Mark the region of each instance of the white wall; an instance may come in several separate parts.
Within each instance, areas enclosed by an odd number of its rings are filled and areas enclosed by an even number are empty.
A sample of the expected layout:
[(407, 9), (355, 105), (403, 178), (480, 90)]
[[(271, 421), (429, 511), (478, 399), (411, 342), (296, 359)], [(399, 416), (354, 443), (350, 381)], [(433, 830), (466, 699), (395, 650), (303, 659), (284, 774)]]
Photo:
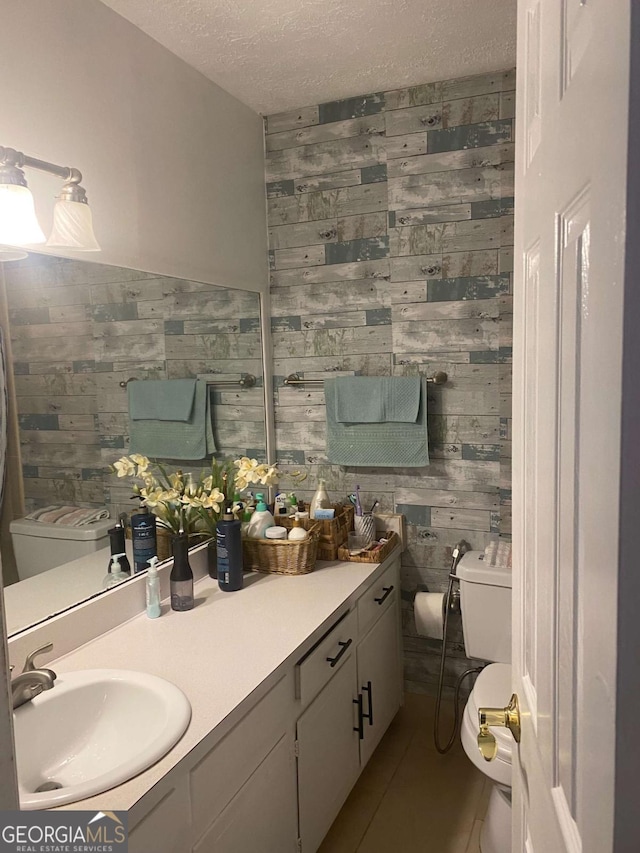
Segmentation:
[[(262, 125), (260, 117), (97, 0), (1, 0), (2, 49), (0, 55), (2, 102), (0, 109), (0, 144), (36, 157), (82, 170), (102, 253), (82, 255), (83, 259), (253, 290), (266, 289), (266, 238)], [(52, 201), (61, 181), (28, 169), (27, 179), (37, 198), (39, 218), (46, 232), (50, 225)]]

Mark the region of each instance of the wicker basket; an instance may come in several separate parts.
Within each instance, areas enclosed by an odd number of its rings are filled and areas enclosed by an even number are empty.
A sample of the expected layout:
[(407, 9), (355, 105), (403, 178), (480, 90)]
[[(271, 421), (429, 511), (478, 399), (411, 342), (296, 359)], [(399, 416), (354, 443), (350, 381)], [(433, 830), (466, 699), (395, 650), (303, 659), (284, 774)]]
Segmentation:
[(350, 555), (348, 547), (341, 547), (339, 550), (339, 560), (363, 563), (381, 563), (401, 541), (397, 533), (393, 531), (386, 531), (383, 536), (389, 541), (379, 549), (375, 551), (366, 550), (357, 555)]
[(296, 575), (310, 573), (314, 569), (317, 559), (319, 539), (319, 523), (313, 523), (308, 530), (310, 537), (301, 541), (258, 539), (243, 538), (243, 567), (245, 571), (255, 571)]
[[(340, 546), (347, 542), (349, 530), (353, 530), (354, 508), (350, 503), (349, 505), (333, 505), (335, 512), (335, 518), (326, 520), (300, 519), (302, 526), (308, 530), (314, 525), (319, 525), (318, 560), (333, 561), (337, 559)], [(289, 529), (293, 526), (293, 518), (278, 517), (277, 523)], [(310, 509), (307, 503), (306, 510)]]

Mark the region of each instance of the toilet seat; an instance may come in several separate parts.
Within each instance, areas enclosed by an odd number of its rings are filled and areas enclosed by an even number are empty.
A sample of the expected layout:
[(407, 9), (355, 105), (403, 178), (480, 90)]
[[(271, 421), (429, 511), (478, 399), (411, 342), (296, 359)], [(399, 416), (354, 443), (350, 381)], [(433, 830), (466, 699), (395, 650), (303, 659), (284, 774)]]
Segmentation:
[(511, 757), (514, 740), (510, 732), (505, 728), (492, 727), (491, 732), (496, 738), (498, 750), (496, 758), (489, 763), (482, 757), (477, 744), (477, 736), (479, 732), (478, 709), (482, 707), (505, 707), (508, 703), (512, 692), (511, 683), (511, 666), (507, 664), (493, 663), (483, 669), (476, 680), (465, 707), (461, 730), (461, 740), (466, 753), (474, 765), (491, 779), (505, 786), (511, 786)]

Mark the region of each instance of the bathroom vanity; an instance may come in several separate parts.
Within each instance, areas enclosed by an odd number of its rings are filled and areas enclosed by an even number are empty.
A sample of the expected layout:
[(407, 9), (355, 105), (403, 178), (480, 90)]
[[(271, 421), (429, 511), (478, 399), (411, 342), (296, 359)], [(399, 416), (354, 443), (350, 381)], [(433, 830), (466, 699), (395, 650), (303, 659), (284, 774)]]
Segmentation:
[(243, 591), (223, 594), (208, 576), (196, 583), (196, 608), (188, 613), (174, 613), (164, 605), (162, 618), (150, 621), (143, 613), (49, 664), (59, 673), (106, 667), (132, 669), (164, 677), (182, 689), (192, 704), (192, 719), (182, 739), (157, 764), (116, 788), (60, 809), (127, 810), (129, 819), (131, 853), (243, 853), (258, 849), (260, 853), (315, 852), (401, 703), (402, 685), (400, 640), (399, 551), (395, 551), (382, 564), (319, 563), (315, 572), (301, 576), (247, 574)]

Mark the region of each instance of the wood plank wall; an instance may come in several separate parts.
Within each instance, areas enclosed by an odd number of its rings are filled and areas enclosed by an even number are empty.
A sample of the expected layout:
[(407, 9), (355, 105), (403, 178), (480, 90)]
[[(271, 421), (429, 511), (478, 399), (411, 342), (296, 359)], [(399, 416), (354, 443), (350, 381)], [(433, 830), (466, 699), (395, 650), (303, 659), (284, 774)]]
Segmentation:
[[(128, 419), (127, 392), (118, 384), (124, 380), (196, 377), (237, 380), (247, 371), (258, 377), (260, 387), (244, 390), (231, 387), (213, 391), (214, 430), (219, 450), (223, 455), (265, 454), (263, 389), (259, 298), (257, 294), (103, 265), (32, 254), (23, 261), (4, 265), (27, 511), (51, 503), (66, 502), (85, 506), (109, 505), (113, 513), (132, 510), (129, 485), (109, 473), (108, 465), (128, 451)], [(202, 465), (187, 463), (196, 476)]]
[[(290, 470), (306, 465), (310, 473), (303, 495), (310, 496), (319, 477), (326, 478), (331, 495), (341, 499), (359, 482), (367, 504), (378, 498), (384, 511), (404, 512), (409, 523), (409, 546), (403, 557), (402, 584), (406, 682), (409, 689), (434, 692), (441, 644), (415, 637), (412, 603), (416, 590), (445, 590), (453, 545), (461, 539), (482, 550), (491, 539), (510, 536), (511, 367), (515, 70), (492, 74), (444, 81), (308, 107), (266, 117), (267, 182), (278, 460)], [(449, 383), (429, 390), (430, 467), (422, 469), (350, 469), (328, 464), (325, 452), (326, 424), (322, 389), (284, 388), (281, 380), (294, 371), (310, 378), (344, 374), (379, 375), (429, 375), (438, 369), (449, 373)], [(458, 625), (446, 683), (467, 666)]]

